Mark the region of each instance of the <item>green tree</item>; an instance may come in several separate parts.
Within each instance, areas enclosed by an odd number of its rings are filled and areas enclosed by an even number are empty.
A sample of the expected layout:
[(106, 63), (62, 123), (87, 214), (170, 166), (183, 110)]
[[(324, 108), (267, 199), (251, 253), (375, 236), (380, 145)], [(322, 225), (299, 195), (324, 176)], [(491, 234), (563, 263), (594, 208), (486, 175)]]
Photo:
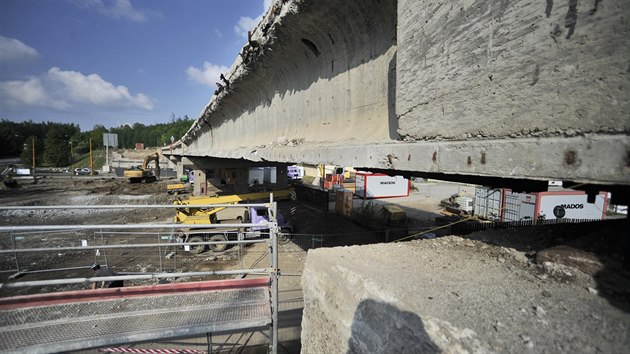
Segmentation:
[(38, 139), (36, 136), (32, 135), (24, 140), (23, 145), (22, 153), (20, 154), (21, 158), (23, 164), (27, 166), (32, 166), (33, 162), (33, 144), (35, 148), (35, 166), (41, 166), (43, 161), (44, 144), (42, 139)]
[(3, 119), (0, 123), (0, 140), (3, 144), (3, 147), (0, 152), (0, 156), (4, 156), (11, 157), (19, 156), (24, 147), (22, 143), (26, 136), (22, 136), (22, 132), (18, 123), (10, 122)]
[(48, 165), (59, 167), (68, 165), (70, 160), (69, 143), (69, 137), (64, 133), (63, 129), (57, 128), (53, 128), (48, 132), (44, 141), (44, 162)]

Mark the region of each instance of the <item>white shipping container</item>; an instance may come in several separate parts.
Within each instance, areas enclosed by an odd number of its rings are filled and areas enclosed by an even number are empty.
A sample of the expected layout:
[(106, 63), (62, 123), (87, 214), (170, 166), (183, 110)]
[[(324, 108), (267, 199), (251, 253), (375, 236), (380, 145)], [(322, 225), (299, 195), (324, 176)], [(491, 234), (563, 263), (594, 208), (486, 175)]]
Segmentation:
[(596, 220), (604, 219), (607, 206), (607, 192), (600, 192), (596, 197), (594, 203), (588, 203), (587, 196), (584, 192), (576, 191), (567, 191), (565, 192), (544, 192), (538, 193), (538, 201), (535, 212), (536, 218), (545, 219), (598, 219)]
[(486, 187), (478, 186), (475, 190), (474, 214), (486, 220), (499, 221), (501, 220), (501, 212), (503, 197), (503, 189), (493, 189)]
[(363, 172), (357, 172), (355, 180), (355, 194), (360, 197), (369, 199), (376, 198), (382, 198), (401, 197), (409, 195), (410, 181), (401, 176), (390, 176), (383, 174), (379, 174)]
[(265, 180), (264, 177), (265, 177), (265, 173), (264, 168), (260, 167), (252, 167), (254, 168), (249, 168), (248, 173), (248, 185), (253, 185), (256, 180), (258, 184), (263, 184)]
[(506, 189), (492, 189), (485, 187), (477, 187), (475, 195), (475, 214), (484, 219), (496, 221), (516, 221), (546, 219), (604, 219), (607, 206), (607, 192), (601, 192), (596, 198), (595, 203), (588, 203), (586, 192), (569, 190), (532, 193), (519, 193)]
[(507, 221), (563, 219), (592, 219), (599, 220), (605, 218), (605, 212), (607, 205), (607, 193), (603, 192), (596, 196), (595, 203), (588, 203), (586, 192), (578, 191), (553, 191), (534, 193), (515, 193), (508, 190), (504, 194), (504, 204), (503, 217), (502, 221)]
[[(264, 167), (264, 183), (269, 183), (273, 184), (277, 183), (277, 174), (276, 167)], [(263, 180), (260, 180), (261, 183), (263, 183)]]
[(502, 217), (501, 221), (510, 221), (533, 220), (535, 217), (537, 194), (520, 193), (512, 192), (509, 190), (504, 190), (503, 194), (504, 200)]

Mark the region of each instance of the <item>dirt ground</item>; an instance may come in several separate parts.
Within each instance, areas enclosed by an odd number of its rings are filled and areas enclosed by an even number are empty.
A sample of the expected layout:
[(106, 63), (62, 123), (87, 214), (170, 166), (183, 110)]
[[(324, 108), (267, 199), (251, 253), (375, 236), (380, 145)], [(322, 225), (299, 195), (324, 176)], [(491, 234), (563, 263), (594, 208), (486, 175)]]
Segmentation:
[[(561, 289), (564, 297), (579, 289), (605, 301), (599, 302), (602, 314), (613, 313), (619, 318), (626, 318), (613, 324), (621, 328), (630, 329), (630, 289), (628, 223), (627, 219), (604, 223), (550, 226), (536, 229), (492, 230), (463, 236), (465, 241), (449, 243), (449, 247), (440, 248), (439, 255), (444, 260), (456, 256), (461, 267), (467, 267), (466, 260), (460, 255), (473, 252), (476, 257), (491, 259), (505, 265), (515, 275), (532, 275), (512, 278), (510, 286), (526, 286), (534, 283), (540, 288), (545, 309), (558, 307), (566, 308), (567, 298), (546, 296), (545, 288)], [(291, 325), (283, 329), (290, 344), (284, 352), (299, 351), (299, 325), (301, 317), (301, 301), (300, 275), (307, 257), (307, 250), (314, 247), (374, 243), (382, 236), (340, 216), (325, 213), (298, 202), (279, 202), (279, 210), (295, 224), (298, 233), (290, 244), (281, 246), (281, 270), (286, 276), (281, 279), (281, 297), (284, 301)], [(36, 184), (25, 184), (16, 189), (0, 188), (0, 204), (27, 206), (49, 205), (132, 204), (171, 204), (175, 197), (166, 193), (167, 180), (146, 184), (131, 184), (125, 179), (100, 177), (46, 178), (38, 179)], [(171, 209), (95, 211), (82, 209), (67, 211), (46, 210), (28, 211), (0, 211), (0, 223), (5, 225), (169, 223), (175, 212)], [(205, 253), (194, 255), (180, 252), (176, 269), (185, 271), (234, 268), (240, 265), (237, 252), (235, 248), (221, 254)], [(77, 264), (76, 254), (59, 252), (58, 254), (45, 254), (29, 260), (28, 266), (40, 269), (89, 266), (89, 257)], [(406, 202), (400, 205), (406, 210), (416, 209), (420, 225), (429, 225), (437, 211), (437, 201), (424, 200), (425, 196), (439, 194), (436, 186), (431, 191), (420, 190), (417, 197), (423, 200), (416, 204)], [(0, 297), (28, 293), (83, 289), (84, 284), (66, 286), (53, 286), (42, 288), (0, 289)], [(91, 276), (88, 268), (62, 272), (31, 274), (17, 279), (25, 281), (54, 278)], [(117, 264), (117, 271), (141, 272), (149, 270), (152, 259), (138, 256)], [(259, 266), (266, 251), (263, 245), (245, 248), (243, 261), (247, 267)], [(570, 300), (578, 307), (555, 312), (547, 310), (545, 316), (581, 316), (586, 315), (578, 309), (582, 296)], [(0, 281), (4, 283), (14, 267), (10, 257), (0, 257)], [(433, 276), (440, 278), (448, 276), (450, 271), (447, 267), (432, 269)], [(541, 346), (538, 342), (535, 348), (550, 348), (550, 352), (567, 352), (562, 345)], [(67, 239), (45, 238), (47, 246), (65, 243)], [(617, 341), (622, 339), (630, 348), (630, 339), (626, 332), (611, 339)], [(528, 333), (528, 327), (537, 324), (523, 322), (520, 333)], [(0, 247), (4, 250), (10, 248), (10, 242), (2, 237)], [(610, 348), (594, 342), (593, 348)], [(510, 307), (508, 303), (495, 305)], [(591, 311), (593, 303), (587, 303)]]
[[(103, 205), (140, 205), (144, 204), (169, 205), (177, 198), (188, 198), (187, 193), (176, 196), (166, 194), (166, 185), (174, 180), (163, 180), (152, 183), (130, 183), (123, 178), (81, 176), (77, 177), (50, 177), (38, 179), (36, 184), (24, 183), (17, 189), (0, 188), (0, 204), (4, 206)], [(172, 223), (175, 209), (124, 209), (92, 210), (87, 209), (58, 210), (0, 211), (1, 225), (50, 225)], [(146, 250), (124, 250), (117, 253), (109, 252), (109, 267), (120, 273), (157, 272), (158, 263), (168, 272), (203, 271), (241, 269), (238, 247), (233, 247), (219, 254), (208, 251), (198, 255), (186, 252), (181, 249), (163, 249), (162, 254), (175, 251), (178, 257), (167, 259), (148, 255)], [(290, 252), (303, 261), (308, 248), (315, 246), (312, 235), (334, 234), (337, 243), (340, 235), (362, 236), (367, 230), (347, 219), (331, 214), (327, 214), (298, 202), (282, 201), (278, 203), (279, 211), (296, 226), (296, 233)], [(18, 277), (13, 281), (29, 281), (62, 278), (90, 277), (92, 273), (88, 267), (95, 261), (92, 252), (58, 251), (19, 255), (19, 270), (38, 271)], [(76, 231), (33, 237), (31, 242), (17, 248), (77, 246), (84, 239), (91, 244), (96, 236), (87, 232)], [(0, 296), (85, 289), (85, 284), (74, 284), (27, 288), (0, 289)], [(242, 248), (246, 267), (268, 267), (268, 260), (257, 260), (266, 250), (261, 244), (256, 247), (250, 246)], [(120, 244), (163, 242), (144, 235), (120, 237), (109, 233), (105, 242)], [(0, 282), (11, 281), (7, 278), (15, 273), (16, 261), (12, 256), (0, 257)], [(244, 212), (241, 208), (225, 209), (219, 213), (219, 219), (232, 219)], [(0, 248), (11, 249), (11, 240), (9, 233), (0, 234)], [(286, 274), (299, 274), (302, 266), (292, 263), (285, 268)], [(39, 270), (70, 268), (64, 271), (44, 272)], [(171, 279), (169, 281), (201, 280), (205, 278)], [(216, 187), (209, 192), (222, 193)], [(29, 235), (21, 242), (28, 242)]]

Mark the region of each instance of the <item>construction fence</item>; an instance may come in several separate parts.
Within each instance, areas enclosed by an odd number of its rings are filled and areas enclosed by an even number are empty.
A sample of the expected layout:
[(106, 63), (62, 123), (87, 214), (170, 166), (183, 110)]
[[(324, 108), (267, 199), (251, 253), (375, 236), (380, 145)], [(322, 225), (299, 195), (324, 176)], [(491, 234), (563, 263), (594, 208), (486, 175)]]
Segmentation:
[[(61, 270), (68, 271), (72, 270), (89, 269), (92, 264), (96, 263), (119, 269), (123, 269), (127, 272), (171, 272), (177, 270), (176, 246), (173, 242), (173, 231), (158, 232), (91, 230), (68, 230), (16, 231), (0, 233), (0, 243), (14, 252), (6, 252), (0, 262), (0, 271), (23, 274), (51, 272), (55, 270)], [(152, 244), (156, 246), (141, 246), (144, 244)]]
[[(232, 230), (243, 230), (254, 227), (268, 228), (269, 232), (263, 237), (245, 240), (241, 237), (243, 233), (223, 241), (184, 241), (179, 235), (180, 224), (87, 225), (52, 225), (0, 226), (0, 292), (1, 320), (6, 326), (0, 329), (2, 346), (0, 351), (21, 349), (28, 351), (55, 352), (126, 343), (136, 338), (155, 340), (181, 336), (185, 333), (198, 335), (204, 333), (254, 329), (265, 332), (262, 338), (274, 354), (278, 348), (278, 264), (276, 210), (275, 203), (247, 204), (251, 207), (266, 207), (271, 219), (267, 222), (212, 225), (187, 225), (187, 231), (193, 232), (200, 228), (209, 233), (223, 227)], [(60, 294), (71, 294), (57, 305), (61, 314), (77, 300), (71, 296), (86, 296), (84, 290), (96, 283), (123, 280), (126, 286), (119, 291), (121, 295), (141, 289), (148, 294), (159, 283), (179, 291), (188, 281), (225, 280), (227, 286), (232, 287), (233, 282), (248, 276), (248, 283), (236, 288), (207, 290), (208, 294), (217, 298), (218, 303), (193, 303), (188, 307), (178, 301), (182, 298), (175, 293), (164, 311), (151, 307), (160, 296), (134, 305), (135, 310), (109, 316), (112, 309), (127, 308), (132, 303), (123, 299), (111, 309), (107, 295), (99, 299), (96, 293), (90, 301), (82, 301), (76, 306), (98, 307), (103, 316), (91, 316), (77, 312), (67, 313), (65, 326), (76, 327), (84, 323), (99, 322), (85, 330), (75, 332), (89, 333), (89, 339), (69, 338), (75, 331), (55, 331), (53, 335), (45, 329), (59, 321), (47, 321), (45, 316), (16, 317), (13, 308), (21, 301), (19, 295), (37, 296), (41, 293), (52, 293), (45, 300)], [(161, 325), (125, 330), (123, 323), (135, 323), (134, 316), (146, 316), (152, 318), (170, 312), (176, 314), (188, 310), (192, 316), (166, 316)], [(252, 291), (251, 282), (264, 281), (263, 289), (256, 290), (265, 298), (255, 303), (242, 297)], [(245, 267), (246, 244), (249, 248), (265, 250), (251, 266)], [(95, 262), (115, 271), (115, 275), (97, 278), (90, 268)], [(224, 252), (189, 252), (192, 247), (210, 247), (225, 243), (229, 248)], [(118, 329), (123, 328), (124, 335), (105, 335), (98, 329), (107, 326)], [(41, 333), (47, 333), (46, 338), (35, 336), (19, 329), (25, 326)], [(251, 307), (256, 306), (258, 317), (241, 319), (236, 313), (252, 314)], [(77, 206), (53, 206), (49, 207), (32, 207), (39, 209), (71, 209)], [(198, 317), (201, 307), (217, 315)], [(95, 209), (118, 208), (122, 206), (84, 206)], [(8, 318), (20, 320), (20, 326), (13, 328)], [(0, 207), (4, 210), (9, 209), (28, 210), (30, 207)], [(172, 206), (143, 206), (138, 208), (172, 208)], [(210, 352), (214, 346), (208, 338), (207, 346)], [(104, 324), (111, 317), (118, 323)], [(34, 308), (26, 307), (26, 311), (38, 311), (39, 307)], [(197, 291), (199, 286), (194, 283), (191, 289)], [(239, 306), (244, 310), (228, 311)], [(152, 319), (144, 324), (156, 324)], [(98, 289), (102, 292), (116, 289)]]
[(497, 229), (513, 229), (526, 227), (552, 225), (564, 224), (593, 223), (601, 223), (601, 220), (595, 219), (579, 219), (559, 218), (557, 219), (548, 219), (526, 220), (502, 222), (490, 221), (480, 221), (478, 220), (452, 223), (450, 226), (451, 232), (458, 235), (464, 235), (479, 231)]

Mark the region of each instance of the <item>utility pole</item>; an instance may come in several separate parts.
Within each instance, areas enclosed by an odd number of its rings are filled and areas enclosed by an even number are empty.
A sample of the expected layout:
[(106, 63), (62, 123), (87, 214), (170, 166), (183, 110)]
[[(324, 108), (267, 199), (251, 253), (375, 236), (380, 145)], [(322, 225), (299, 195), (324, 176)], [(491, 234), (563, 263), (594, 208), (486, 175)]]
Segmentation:
[(33, 170), (32, 173), (34, 176), (35, 172), (36, 161), (35, 158), (35, 139), (33, 136), (32, 141), (32, 166)]
[(74, 169), (73, 152), (73, 147), (72, 140), (69, 141), (70, 145), (70, 157), (71, 167), (70, 171), (71, 177), (74, 173)]
[(92, 144), (92, 140), (90, 136), (89, 140), (90, 148), (90, 175), (93, 176), (93, 161)]

